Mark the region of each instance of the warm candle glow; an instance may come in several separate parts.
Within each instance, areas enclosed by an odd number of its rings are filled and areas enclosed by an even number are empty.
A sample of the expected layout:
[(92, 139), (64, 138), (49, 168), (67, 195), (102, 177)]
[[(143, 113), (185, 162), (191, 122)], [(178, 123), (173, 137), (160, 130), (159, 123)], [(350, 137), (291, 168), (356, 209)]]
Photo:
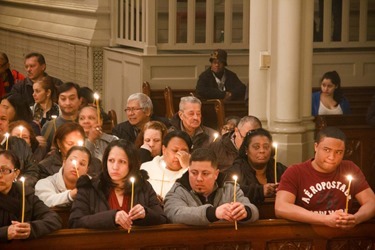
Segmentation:
[(216, 140), (219, 136), (219, 134), (218, 133), (214, 133), (214, 138), (213, 142), (217, 141)]
[[(134, 185), (135, 179), (136, 178), (132, 177), (130, 179), (131, 184), (132, 182), (131, 197), (131, 202), (129, 211), (133, 208), (134, 194)], [(128, 232), (129, 234), (131, 229), (129, 227)]]
[(275, 149), (274, 162), (274, 177), (275, 181), (274, 179), (275, 184), (277, 184), (277, 154), (278, 144), (275, 142), (272, 144)]
[(20, 136), (18, 137), (22, 138), (24, 128), (21, 124), (21, 126), (19, 126), (20, 134)]
[(22, 208), (21, 223), (24, 223), (25, 206), (25, 177), (21, 177), (20, 180), (22, 183)]
[(72, 163), (74, 166), (77, 176), (78, 179), (80, 176), (78, 170), (77, 164), (77, 160), (73, 159), (72, 162)]
[(349, 175), (346, 177), (349, 181), (348, 187), (347, 191), (346, 204), (345, 212), (348, 213), (348, 208), (350, 193), (351, 181), (352, 183), (353, 177), (350, 175)]
[(78, 147), (79, 146), (83, 146), (83, 142), (84, 141), (80, 140), (78, 141), (77, 142)]
[(100, 97), (98, 93), (95, 92), (93, 95), (95, 100), (99, 100)]
[(10, 134), (9, 133), (5, 133), (6, 141), (6, 150), (8, 150), (8, 141)]
[(52, 120), (54, 128), (54, 131), (56, 131), (56, 122), (55, 121), (57, 117), (56, 115), (51, 115)]
[[(236, 201), (237, 184), (238, 177), (236, 176), (238, 175), (233, 175), (233, 177), (232, 177), (234, 181), (234, 189), (233, 193), (234, 191), (233, 198), (233, 203), (237, 202)], [(236, 230), (238, 229), (237, 224), (237, 220), (235, 220), (235, 230)]]
[(94, 94), (94, 98), (96, 102), (97, 113), (98, 119), (98, 123), (100, 126), (101, 121), (100, 116), (100, 108), (99, 101), (100, 97), (98, 93), (95, 92)]

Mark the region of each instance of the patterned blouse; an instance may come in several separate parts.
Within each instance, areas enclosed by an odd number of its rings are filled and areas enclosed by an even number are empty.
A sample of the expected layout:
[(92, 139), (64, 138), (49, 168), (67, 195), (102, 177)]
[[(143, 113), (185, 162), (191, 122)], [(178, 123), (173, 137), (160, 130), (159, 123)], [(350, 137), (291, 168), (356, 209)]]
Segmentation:
[(32, 109), (33, 113), (33, 119), (38, 122), (42, 128), (44, 124), (47, 120), (48, 121), (52, 120), (52, 116), (55, 115), (56, 117), (60, 115), (60, 109), (58, 105), (59, 104), (53, 103), (53, 104), (50, 110), (46, 112), (46, 117), (43, 117), (44, 113), (44, 112), (40, 104), (36, 103), (35, 103)]

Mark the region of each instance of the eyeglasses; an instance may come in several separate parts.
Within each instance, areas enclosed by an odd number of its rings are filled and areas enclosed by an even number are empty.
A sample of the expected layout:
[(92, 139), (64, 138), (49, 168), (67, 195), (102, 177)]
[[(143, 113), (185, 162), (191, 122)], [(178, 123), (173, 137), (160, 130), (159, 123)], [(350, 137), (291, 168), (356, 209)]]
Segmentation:
[(133, 112), (141, 110), (143, 110), (143, 108), (125, 108), (124, 111), (127, 112)]
[(17, 169), (4, 169), (0, 168), (0, 173), (3, 175), (8, 175), (12, 173), (13, 172), (17, 171)]

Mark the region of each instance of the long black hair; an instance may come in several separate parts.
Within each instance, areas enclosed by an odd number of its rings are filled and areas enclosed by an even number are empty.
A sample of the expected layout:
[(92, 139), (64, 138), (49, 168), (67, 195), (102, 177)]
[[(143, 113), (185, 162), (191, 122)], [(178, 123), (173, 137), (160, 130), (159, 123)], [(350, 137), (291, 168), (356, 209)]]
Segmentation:
[(320, 81), (321, 84), (324, 79), (329, 79), (335, 86), (335, 87), (333, 98), (339, 105), (343, 98), (343, 94), (341, 88), (341, 79), (337, 71), (331, 71), (324, 73)]

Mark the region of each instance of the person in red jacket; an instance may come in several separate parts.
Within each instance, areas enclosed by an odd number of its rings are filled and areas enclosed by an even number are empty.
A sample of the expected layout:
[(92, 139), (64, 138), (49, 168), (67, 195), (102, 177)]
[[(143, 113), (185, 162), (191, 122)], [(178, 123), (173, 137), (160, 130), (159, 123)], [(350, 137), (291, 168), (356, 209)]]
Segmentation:
[(10, 92), (16, 80), (21, 80), (25, 79), (24, 75), (13, 69), (13, 70), (10, 69), (10, 65), (8, 57), (5, 53), (1, 52), (0, 53), (0, 97), (1, 97)]

